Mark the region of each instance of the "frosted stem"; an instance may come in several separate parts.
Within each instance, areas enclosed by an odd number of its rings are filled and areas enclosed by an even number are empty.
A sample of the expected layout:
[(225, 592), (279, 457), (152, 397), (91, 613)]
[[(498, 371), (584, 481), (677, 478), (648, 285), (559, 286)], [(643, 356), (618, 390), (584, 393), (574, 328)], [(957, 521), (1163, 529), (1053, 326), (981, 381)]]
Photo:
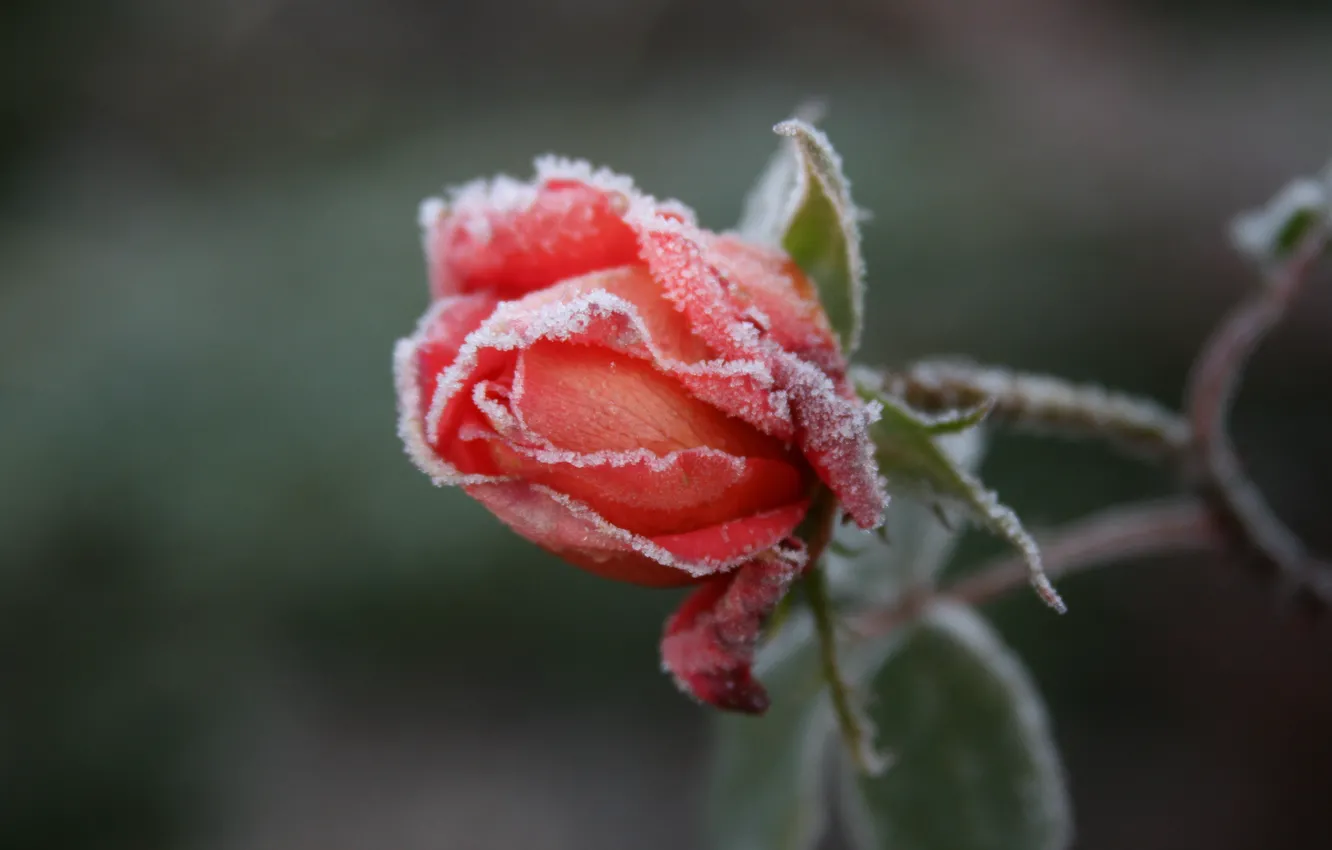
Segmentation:
[(1200, 491), (1232, 537), (1255, 552), (1259, 565), (1276, 576), (1286, 589), (1317, 608), (1332, 605), (1332, 567), (1311, 557), (1298, 537), (1275, 515), (1247, 475), (1230, 439), (1226, 424), (1245, 366), (1266, 335), (1278, 324), (1304, 285), (1330, 236), (1325, 224), (1306, 236), (1292, 256), (1269, 271), (1265, 285), (1234, 308), (1209, 338), (1195, 364), (1186, 395), (1186, 405), (1195, 440), (1194, 450), (1202, 477)]
[[(1041, 542), (1047, 575), (1055, 578), (1133, 558), (1185, 552), (1227, 552), (1232, 544), (1205, 505), (1191, 498), (1173, 501), (1145, 503), (1103, 510), (1045, 537)], [(857, 633), (864, 637), (886, 634), (918, 616), (931, 601), (942, 600), (978, 606), (1029, 581), (1028, 565), (1023, 557), (1006, 557), (990, 562), (946, 588), (924, 598), (914, 595), (895, 607), (869, 615), (857, 625)]]
[(826, 573), (821, 562), (821, 554), (830, 540), (837, 518), (837, 504), (828, 491), (820, 487), (800, 532), (809, 548), (810, 566), (800, 582), (813, 616), (823, 674), (842, 739), (857, 769), (865, 775), (877, 775), (887, 764), (874, 748), (874, 728), (858, 702), (852, 686), (845, 677), (839, 658), (835, 613), (828, 591)]
[(1104, 439), (1134, 454), (1168, 458), (1183, 455), (1192, 440), (1188, 421), (1153, 401), (1111, 391), (1096, 385), (1078, 384), (1049, 376), (1028, 374), (954, 360), (923, 361), (886, 377), (883, 387), (916, 409), (930, 413), (989, 406), (988, 421), (1005, 424), (1019, 430), (1081, 438)]

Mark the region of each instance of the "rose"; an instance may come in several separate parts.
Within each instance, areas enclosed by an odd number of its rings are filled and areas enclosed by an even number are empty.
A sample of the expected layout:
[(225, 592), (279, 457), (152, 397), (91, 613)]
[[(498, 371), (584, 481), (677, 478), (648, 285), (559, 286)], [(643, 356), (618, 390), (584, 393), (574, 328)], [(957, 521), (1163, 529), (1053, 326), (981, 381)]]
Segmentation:
[(543, 159), (531, 184), (504, 178), (471, 184), (421, 207), (433, 305), (395, 353), (401, 436), (411, 458), (439, 484), (461, 485), (516, 532), (574, 564), (605, 577), (652, 586), (702, 584), (668, 623), (662, 647), (664, 664), (685, 691), (714, 706), (752, 712), (763, 711), (767, 696), (749, 672), (760, 624), (808, 560), (795, 534), (817, 486), (826, 487), (862, 528), (878, 524), (884, 501), (867, 432), (867, 412), (846, 383), (846, 363), (810, 282), (782, 251), (701, 230), (686, 207), (641, 195), (629, 180), (576, 162)]

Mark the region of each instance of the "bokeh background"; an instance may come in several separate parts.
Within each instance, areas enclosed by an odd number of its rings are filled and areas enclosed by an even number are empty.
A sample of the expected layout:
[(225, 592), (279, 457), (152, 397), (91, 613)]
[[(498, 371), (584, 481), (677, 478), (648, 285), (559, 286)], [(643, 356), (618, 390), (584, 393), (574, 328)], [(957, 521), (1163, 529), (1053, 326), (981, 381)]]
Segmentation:
[[(1117, 385), (1174, 404), (1206, 329), (1255, 281), (1225, 242), (1228, 218), (1332, 155), (1332, 8), (1312, 0), (1203, 2), (783, 0), (8, 0), (0, 17), (0, 609), (0, 846), (30, 848), (675, 850), (699, 846), (709, 720), (657, 671), (656, 636), (677, 595), (603, 583), (534, 551), (457, 492), (437, 491), (403, 457), (395, 433), (389, 350), (426, 304), (415, 204), (443, 185), (502, 170), (524, 176), (534, 153), (582, 155), (634, 175), (651, 193), (686, 199), (710, 226), (727, 227), (775, 142), (768, 128), (809, 97), (821, 97), (860, 202), (875, 214), (865, 231), (872, 288), (866, 359), (886, 363), (947, 351)], [(1125, 565), (1064, 583), (1073, 615), (1056, 621), (1022, 593), (987, 609), (1035, 671), (1069, 769), (1081, 848), (1303, 848), (1328, 845), (1332, 768), (1332, 628), (1300, 618), (1239, 563), (1178, 559)], [(1281, 513), (1312, 542), (1331, 547), (1332, 298), (1326, 273), (1253, 365), (1236, 420), (1238, 444)], [(1170, 477), (1095, 449), (1002, 438), (985, 465), (986, 477), (1039, 529), (1113, 501), (1169, 491)]]

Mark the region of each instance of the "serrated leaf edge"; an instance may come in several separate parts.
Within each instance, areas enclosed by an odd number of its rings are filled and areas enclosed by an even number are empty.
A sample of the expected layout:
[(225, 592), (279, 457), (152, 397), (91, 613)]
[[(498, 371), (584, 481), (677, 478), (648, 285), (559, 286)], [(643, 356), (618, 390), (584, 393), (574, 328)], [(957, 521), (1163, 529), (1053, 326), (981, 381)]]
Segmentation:
[[(1039, 547), (1033, 537), (1026, 531), (1016, 513), (1001, 502), (995, 492), (987, 489), (982, 482), (957, 463), (954, 457), (941, 446), (931, 424), (933, 420), (918, 413), (903, 400), (880, 389), (873, 371), (858, 368), (851, 375), (858, 394), (881, 405), (881, 413), (889, 410), (918, 425), (927, 435), (940, 463), (951, 470), (968, 494), (969, 501), (951, 494), (925, 492), (921, 497), (957, 507), (1018, 550), (1027, 566), (1029, 582), (1040, 598), (1057, 613), (1066, 613), (1067, 607), (1045, 573)], [(962, 433), (960, 429), (948, 427), (943, 433), (951, 435)], [(970, 410), (973, 416), (981, 411), (982, 405)]]

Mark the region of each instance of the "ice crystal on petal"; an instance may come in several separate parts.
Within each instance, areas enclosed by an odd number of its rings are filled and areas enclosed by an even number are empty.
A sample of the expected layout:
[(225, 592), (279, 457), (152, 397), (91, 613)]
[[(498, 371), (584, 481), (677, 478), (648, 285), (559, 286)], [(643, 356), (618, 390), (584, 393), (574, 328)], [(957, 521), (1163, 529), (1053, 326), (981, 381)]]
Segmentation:
[(450, 190), (447, 206), (449, 213), (467, 218), (484, 218), (489, 215), (518, 212), (528, 208), (535, 202), (539, 195), (537, 186), (502, 174), (489, 179), (475, 180)]
[(582, 545), (587, 546), (590, 540), (600, 537), (599, 545), (613, 551), (617, 549), (635, 552), (665, 566), (673, 567), (695, 576), (704, 576), (728, 570), (752, 558), (756, 553), (766, 551), (786, 537), (786, 533), (774, 533), (770, 539), (759, 539), (731, 558), (720, 559), (708, 557), (690, 559), (682, 558), (653, 540), (630, 532), (611, 523), (591, 508), (567, 495), (541, 485), (529, 485), (533, 491), (561, 506), (568, 514), (586, 526), (585, 533), (589, 539), (582, 540)]
[(682, 362), (671, 359), (654, 346), (638, 310), (626, 300), (603, 291), (595, 291), (566, 302), (549, 303), (534, 312), (517, 302), (502, 303), (484, 324), (468, 336), (453, 362), (441, 375), (423, 423), (417, 412), (420, 401), (414, 355), (423, 335), (440, 311), (448, 308), (448, 301), (441, 301), (424, 316), (416, 335), (400, 343), (395, 358), (400, 404), (400, 430), (412, 459), (438, 483), (468, 483), (487, 479), (460, 475), (428, 448), (439, 439), (438, 427), (446, 406), (467, 382), (481, 350), (518, 351), (543, 340), (570, 340), (586, 335), (628, 343), (627, 351), (646, 354), (658, 368), (690, 385), (699, 397), (778, 436), (789, 435), (792, 425), (784, 394), (770, 392), (774, 379), (767, 365), (757, 360)]
[(776, 546), (727, 575), (715, 577), (692, 593), (667, 623), (662, 643), (663, 668), (673, 677), (682, 691), (703, 703), (747, 713), (762, 713), (768, 706), (767, 692), (753, 677), (754, 654), (763, 621), (806, 565), (807, 555), (799, 540), (790, 540), (789, 545)]
[(862, 528), (876, 527), (882, 523), (887, 497), (879, 472), (868, 430), (872, 414), (859, 402), (840, 394), (831, 379), (815, 366), (789, 354), (780, 360), (783, 367), (782, 380), (794, 397), (793, 403), (804, 450), (845, 509)]
[(626, 207), (630, 199), (642, 196), (631, 177), (619, 174), (605, 167), (594, 167), (587, 160), (567, 158), (552, 154), (538, 156), (534, 161), (537, 184), (548, 184), (554, 182), (568, 181), (580, 183), (611, 195), (618, 195), (624, 198)]
[(418, 225), (424, 231), (428, 232), (440, 219), (447, 212), (447, 206), (441, 198), (435, 197), (428, 197), (421, 202), (418, 209)]

